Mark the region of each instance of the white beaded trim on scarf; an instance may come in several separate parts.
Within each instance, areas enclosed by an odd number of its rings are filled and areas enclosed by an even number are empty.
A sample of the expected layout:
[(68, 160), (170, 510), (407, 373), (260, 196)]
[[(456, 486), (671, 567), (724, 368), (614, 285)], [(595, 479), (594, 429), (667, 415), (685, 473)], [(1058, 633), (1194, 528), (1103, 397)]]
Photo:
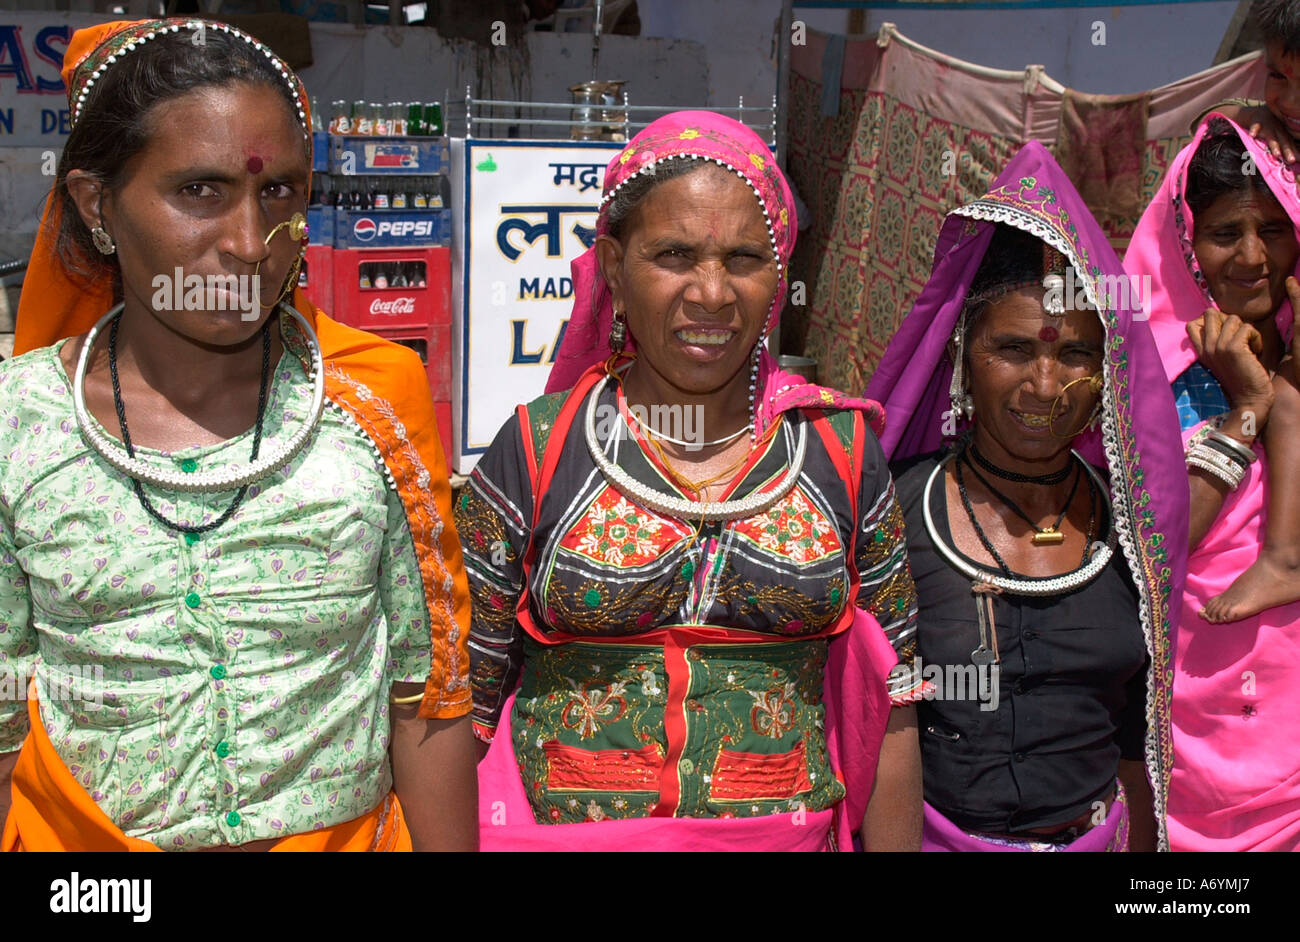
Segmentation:
[[(779, 278), (783, 269), (772, 220), (759, 190), (740, 169), (720, 158), (700, 153), (687, 152), (670, 154), (652, 159), (617, 184), (602, 197), (598, 210), (602, 214), (618, 192), (632, 180), (646, 173), (654, 173), (657, 166), (663, 161), (677, 159), (696, 159), (716, 164), (733, 172), (751, 189), (763, 214)], [(751, 442), (756, 442), (759, 434), (757, 419), (757, 381), (762, 350), (767, 341), (770, 332), (766, 323), (771, 322), (776, 303), (776, 297), (767, 313), (763, 332), (752, 351), (749, 389), (749, 410)]]
[(93, 86), (107, 69), (126, 54), (152, 39), (164, 34), (178, 32), (183, 26), (192, 30), (205, 30), (209, 28), (222, 31), (241, 39), (263, 54), (286, 82), (296, 105), (297, 115), (306, 135), (310, 133), (303, 101), (298, 86), (281, 60), (271, 49), (244, 32), (227, 24), (208, 21), (193, 20), (183, 24), (170, 24), (144, 34), (130, 41), (121, 49), (111, 55), (91, 74), (72, 105), (71, 124), (75, 126)]

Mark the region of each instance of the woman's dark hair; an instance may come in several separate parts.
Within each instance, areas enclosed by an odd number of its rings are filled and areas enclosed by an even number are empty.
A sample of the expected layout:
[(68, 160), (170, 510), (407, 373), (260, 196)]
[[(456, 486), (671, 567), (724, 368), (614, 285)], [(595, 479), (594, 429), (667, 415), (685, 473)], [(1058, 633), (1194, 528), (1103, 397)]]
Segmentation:
[(1255, 166), (1239, 136), (1225, 120), (1214, 119), (1197, 151), (1188, 164), (1186, 187), (1186, 202), (1194, 218), (1225, 194), (1255, 190), (1272, 195), (1259, 169)]
[(1300, 5), (1294, 0), (1256, 0), (1251, 9), (1251, 15), (1262, 39), (1266, 45), (1280, 43), (1285, 53), (1291, 56), (1300, 53)]
[(217, 29), (207, 29), (200, 44), (189, 29), (154, 37), (104, 71), (93, 87), (68, 138), (59, 163), (56, 180), (56, 198), (60, 201), (62, 216), (55, 247), (65, 268), (89, 280), (113, 276), (116, 294), (120, 296), (120, 271), (113, 256), (105, 257), (96, 250), (66, 185), (67, 174), (74, 169), (93, 173), (107, 189), (120, 184), (127, 162), (147, 145), (151, 128), (148, 116), (153, 106), (204, 87), (226, 87), (239, 83), (270, 86), (279, 92), (296, 123), (298, 105), (287, 83), (264, 54), (243, 39)]
[(967, 350), (977, 320), (995, 300), (1023, 286), (1042, 283), (1044, 243), (1034, 235), (1014, 226), (998, 223), (991, 241), (969, 289), (963, 311), (965, 323), (964, 343)]
[(617, 192), (606, 209), (609, 232), (615, 239), (621, 240), (628, 221), (635, 213), (636, 208), (655, 186), (677, 177), (683, 176), (711, 162), (703, 158), (691, 157), (665, 159), (655, 164), (652, 171), (644, 172), (626, 182)]

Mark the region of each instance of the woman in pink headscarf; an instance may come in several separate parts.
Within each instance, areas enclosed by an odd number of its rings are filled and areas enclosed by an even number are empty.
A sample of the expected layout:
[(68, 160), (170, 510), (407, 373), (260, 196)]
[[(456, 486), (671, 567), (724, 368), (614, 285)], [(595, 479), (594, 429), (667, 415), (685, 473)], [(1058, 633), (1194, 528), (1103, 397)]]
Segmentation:
[(848, 849), (855, 830), (869, 849), (919, 848), (921, 786), (910, 676), (887, 676), (914, 636), (915, 599), (892, 482), (877, 440), (881, 409), (779, 372), (763, 346), (782, 308), (796, 225), (792, 195), (766, 144), (738, 122), (707, 112), (680, 112), (654, 122), (608, 164), (595, 246), (574, 263), (576, 305), (547, 395), (519, 409), (478, 464), (456, 507), (474, 601), (471, 641), (476, 731), (491, 746), (479, 770), (483, 849)]
[(1137, 228), (1125, 260), (1126, 271), (1148, 283), (1150, 326), (1175, 395), (1184, 436), (1191, 493), (1190, 555), (1175, 655), (1172, 718), (1175, 757), (1168, 804), (1169, 842), (1174, 850), (1294, 850), (1300, 847), (1300, 751), (1293, 746), (1300, 731), (1300, 603), (1270, 600), (1253, 607), (1224, 594), (1242, 574), (1253, 570), (1265, 544), (1266, 509), (1269, 538), (1290, 536), (1276, 526), (1294, 506), (1293, 485), (1269, 488), (1269, 462), (1292, 468), (1280, 449), (1295, 447), (1295, 433), (1280, 426), (1296, 416), (1276, 395), (1269, 375), (1281, 367), (1293, 321), (1287, 278), (1297, 271), (1300, 206), (1293, 175), (1268, 157), (1264, 146), (1216, 114), (1176, 158)]

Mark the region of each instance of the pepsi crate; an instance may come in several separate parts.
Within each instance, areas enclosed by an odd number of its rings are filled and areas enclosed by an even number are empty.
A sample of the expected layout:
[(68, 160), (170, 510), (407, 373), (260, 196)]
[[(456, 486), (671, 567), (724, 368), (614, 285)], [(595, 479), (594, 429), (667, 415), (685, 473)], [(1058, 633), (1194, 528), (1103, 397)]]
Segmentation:
[(329, 132), (317, 131), (312, 133), (312, 169), (314, 173), (327, 173), (329, 169), (330, 153), (331, 153)]
[(446, 137), (423, 137), (397, 136), (389, 137), (332, 135), (330, 142), (330, 173), (346, 175), (368, 175), (387, 174), (428, 176), (448, 173), (450, 166), (449, 149)]
[(335, 237), (335, 208), (330, 206), (317, 205), (308, 207), (307, 212), (308, 234), (309, 245), (333, 246)]
[(347, 210), (339, 208), (334, 211), (334, 248), (412, 248), (451, 245), (451, 227), (450, 210)]

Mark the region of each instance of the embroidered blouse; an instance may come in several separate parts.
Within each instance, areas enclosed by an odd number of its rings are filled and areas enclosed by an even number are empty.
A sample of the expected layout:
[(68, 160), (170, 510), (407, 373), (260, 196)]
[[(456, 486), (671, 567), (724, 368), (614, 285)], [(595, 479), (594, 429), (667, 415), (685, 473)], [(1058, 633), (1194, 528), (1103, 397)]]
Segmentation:
[[(541, 630), (588, 636), (639, 634), (670, 623), (719, 625), (797, 638), (824, 630), (845, 610), (848, 575), (844, 557), (854, 529), (846, 488), (816, 432), (808, 424), (806, 460), (795, 487), (771, 509), (744, 520), (702, 525), (663, 515), (634, 503), (605, 481), (589, 454), (580, 416), (563, 441), (550, 441), (544, 447), (564, 449), (533, 535), (536, 558), (530, 588), (532, 618)], [(473, 605), (470, 652), (476, 734), (490, 741), (505, 700), (515, 690), (524, 658), (524, 633), (514, 616), (523, 581), (522, 555), (530, 537), (534, 506), (530, 469), (517, 417), (511, 417), (477, 465), (456, 503), (456, 523), (463, 543)], [(856, 543), (861, 584), (857, 603), (874, 615), (897, 650), (910, 662), (915, 633), (916, 597), (906, 559), (902, 517), (879, 442), (867, 431), (858, 503), (861, 526)], [(807, 420), (789, 412), (783, 428), (733, 493), (737, 498), (774, 479), (788, 466), (797, 424)], [(648, 450), (626, 425), (615, 459), (632, 477), (670, 494), (671, 486)], [(566, 394), (552, 394), (531, 405), (543, 438)], [(891, 696), (905, 701), (915, 685), (909, 673), (891, 676)], [(617, 392), (606, 387), (599, 405), (600, 414), (614, 414)]]
[[(58, 358), (60, 344), (0, 363), (0, 617), (0, 753), (19, 749), (27, 732), (26, 681), (33, 676), (45, 731), (76, 779), (123, 832), (167, 849), (191, 849), (278, 837), (348, 821), (372, 810), (391, 789), (388, 695), (393, 681), (425, 682), (434, 653), (430, 616), (403, 502), (386, 483), (384, 462), (352, 416), (330, 402), (310, 443), (290, 464), (253, 486), (232, 519), (214, 531), (186, 538), (145, 514), (128, 480), (91, 451), (77, 430), (69, 379)], [(292, 434), (310, 411), (311, 386), (297, 357), (287, 352), (274, 371), (264, 421), (263, 453)], [(137, 447), (144, 460), (186, 471), (247, 465), (250, 431), (226, 442), (167, 454)], [(179, 495), (146, 488), (161, 514), (188, 525), (212, 520), (228, 506), (232, 493)]]

